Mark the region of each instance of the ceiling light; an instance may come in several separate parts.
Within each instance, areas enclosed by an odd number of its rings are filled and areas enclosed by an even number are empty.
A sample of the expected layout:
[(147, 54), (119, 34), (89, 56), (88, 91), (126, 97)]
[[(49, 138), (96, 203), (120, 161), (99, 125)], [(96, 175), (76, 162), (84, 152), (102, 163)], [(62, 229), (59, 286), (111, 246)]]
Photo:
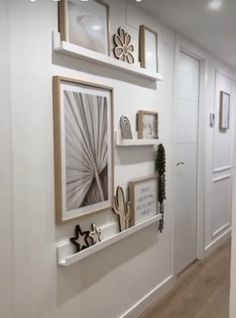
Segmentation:
[(222, 0), (211, 0), (208, 4), (208, 8), (211, 10), (216, 11), (220, 10), (222, 8), (223, 4)]
[(98, 31), (102, 29), (103, 28), (99, 25), (93, 25), (92, 28), (93, 30)]

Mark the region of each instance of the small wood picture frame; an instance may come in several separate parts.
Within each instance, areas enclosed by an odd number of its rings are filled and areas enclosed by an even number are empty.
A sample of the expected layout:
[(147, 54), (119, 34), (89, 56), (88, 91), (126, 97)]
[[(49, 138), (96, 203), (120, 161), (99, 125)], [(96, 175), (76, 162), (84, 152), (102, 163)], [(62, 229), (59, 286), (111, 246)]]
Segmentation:
[(138, 111), (137, 117), (138, 133), (138, 139), (158, 139), (159, 137), (159, 131), (158, 133), (159, 127), (159, 117), (157, 112), (147, 111)]
[(139, 57), (140, 63), (142, 68), (145, 68), (153, 72), (158, 72), (158, 37), (157, 32), (156, 32), (150, 28), (144, 25), (140, 25), (139, 38)]
[(158, 214), (158, 183), (157, 176), (153, 175), (146, 177), (137, 179), (129, 182), (129, 199), (131, 202), (131, 226), (141, 223), (150, 218)]
[(109, 5), (105, 2), (101, 0), (82, 1), (72, 0), (61, 0), (58, 4), (59, 27), (59, 31), (61, 34), (61, 39), (87, 49), (95, 51), (105, 55), (110, 55), (110, 33), (109, 10)]
[(219, 129), (225, 131), (228, 129), (229, 129), (230, 117), (230, 94), (223, 91), (220, 91), (220, 98), (219, 117)]

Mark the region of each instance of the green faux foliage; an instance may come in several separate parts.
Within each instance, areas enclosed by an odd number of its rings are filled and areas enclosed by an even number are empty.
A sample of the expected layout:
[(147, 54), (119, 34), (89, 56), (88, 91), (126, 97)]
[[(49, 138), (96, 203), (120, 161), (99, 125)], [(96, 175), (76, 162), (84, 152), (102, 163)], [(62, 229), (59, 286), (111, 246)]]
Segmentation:
[(166, 180), (165, 176), (166, 168), (166, 158), (164, 145), (160, 144), (157, 149), (155, 164), (156, 171), (158, 175), (158, 195), (159, 207), (159, 211), (162, 216), (162, 219), (160, 220), (159, 227), (160, 232), (162, 232), (164, 228), (164, 201), (166, 198)]
[(157, 171), (159, 175), (163, 175), (165, 173), (166, 169), (166, 162), (165, 149), (163, 145), (161, 144), (160, 144), (157, 149), (156, 162), (156, 171)]

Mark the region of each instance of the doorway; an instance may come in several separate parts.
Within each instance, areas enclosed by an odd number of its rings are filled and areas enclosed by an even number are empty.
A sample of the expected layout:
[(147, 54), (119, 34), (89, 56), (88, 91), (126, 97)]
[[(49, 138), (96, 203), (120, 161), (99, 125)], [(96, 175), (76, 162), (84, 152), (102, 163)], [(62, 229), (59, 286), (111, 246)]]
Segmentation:
[(198, 222), (197, 211), (198, 173), (198, 146), (199, 140), (198, 136), (199, 116), (200, 76), (200, 60), (181, 50), (178, 57), (177, 66), (178, 73), (177, 78), (178, 86), (176, 90), (176, 100), (174, 120), (173, 150), (174, 188), (173, 206), (174, 218), (174, 269), (176, 274), (180, 273), (198, 258), (197, 226)]

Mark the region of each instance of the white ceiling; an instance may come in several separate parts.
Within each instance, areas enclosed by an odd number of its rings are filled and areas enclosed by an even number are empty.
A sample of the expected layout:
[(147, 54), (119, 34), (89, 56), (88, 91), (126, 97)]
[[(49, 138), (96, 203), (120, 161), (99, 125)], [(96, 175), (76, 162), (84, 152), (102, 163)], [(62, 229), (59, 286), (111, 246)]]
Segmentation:
[(141, 4), (145, 9), (147, 11), (156, 17), (157, 19), (173, 29), (179, 32), (200, 45), (228, 64), (236, 69), (236, 0), (222, 0), (223, 4), (221, 9), (217, 11), (213, 11), (208, 8), (209, 0), (142, 0)]

